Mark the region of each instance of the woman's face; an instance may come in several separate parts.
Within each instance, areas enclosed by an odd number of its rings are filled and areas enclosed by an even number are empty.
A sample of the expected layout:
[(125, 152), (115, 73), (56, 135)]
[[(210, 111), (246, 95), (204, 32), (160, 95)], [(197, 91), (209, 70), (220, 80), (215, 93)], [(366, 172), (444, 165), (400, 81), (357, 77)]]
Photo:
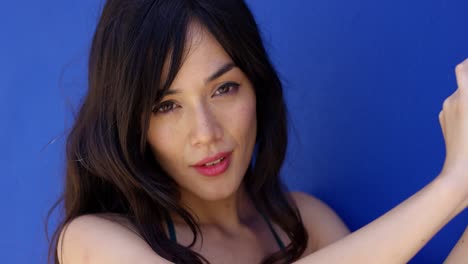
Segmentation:
[[(212, 35), (199, 28), (190, 27), (188, 38), (188, 50), (180, 70), (170, 87), (169, 92), (156, 106), (150, 120), (150, 126), (148, 132), (148, 141), (157, 160), (165, 171), (177, 182), (181, 189), (182, 196), (186, 195), (212, 201), (222, 199), (234, 194), (238, 189), (251, 159), (256, 137), (256, 100), (254, 90), (251, 83), (241, 70), (233, 64), (232, 60)], [(211, 161), (218, 164), (205, 164)]]

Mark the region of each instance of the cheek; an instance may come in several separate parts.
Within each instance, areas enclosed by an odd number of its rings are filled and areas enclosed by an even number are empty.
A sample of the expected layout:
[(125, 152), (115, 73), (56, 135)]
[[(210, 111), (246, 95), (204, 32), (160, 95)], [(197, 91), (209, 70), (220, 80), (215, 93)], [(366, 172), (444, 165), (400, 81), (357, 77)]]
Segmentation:
[(162, 124), (156, 122), (152, 120), (150, 123), (150, 128), (148, 131), (148, 141), (155, 156), (158, 162), (163, 166), (172, 164), (170, 157), (174, 157), (177, 152), (178, 148), (176, 144), (179, 142), (177, 133), (178, 129), (175, 129), (175, 127)]
[(242, 103), (238, 104), (238, 106), (232, 111), (235, 112), (231, 115), (237, 117), (234, 119), (229, 119), (232, 120), (236, 120), (235, 124), (238, 135), (245, 139), (249, 141), (253, 140), (254, 141), (256, 137), (257, 122), (256, 115), (256, 105), (254, 96), (247, 96), (246, 100), (242, 100)]
[(242, 108), (240, 112), (242, 116), (243, 124), (248, 130), (250, 135), (251, 134), (256, 134), (256, 126), (257, 122), (256, 117), (256, 110), (255, 103), (251, 103), (251, 104), (246, 105)]

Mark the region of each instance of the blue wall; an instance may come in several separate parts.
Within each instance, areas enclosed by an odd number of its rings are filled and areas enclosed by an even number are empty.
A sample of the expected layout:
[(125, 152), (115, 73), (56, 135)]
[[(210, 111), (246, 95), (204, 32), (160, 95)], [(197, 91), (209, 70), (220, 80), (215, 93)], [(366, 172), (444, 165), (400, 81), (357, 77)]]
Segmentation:
[[(308, 191), (330, 204), (353, 230), (365, 225), (421, 188), (437, 175), (442, 166), (445, 154), (443, 139), (438, 120), (443, 100), (456, 89), (454, 66), (468, 56), (468, 2), (459, 0), (445, 1), (428, 0), (346, 1), (327, 0), (307, 1), (249, 0), (250, 4), (258, 20), (273, 61), (284, 81), (291, 122), (291, 143), (282, 175), (290, 189)], [(3, 2), (0, 15), (0, 165), (2, 172), (0, 203), (3, 209), (0, 222), (4, 230), (0, 245), (1, 263), (45, 263), (47, 242), (45, 238), (44, 223), (47, 210), (59, 195), (62, 183), (64, 131), (71, 123), (71, 110), (86, 89), (86, 54), (98, 15), (101, 1), (83, 0), (56, 0)], [(441, 263), (468, 223), (468, 212), (465, 211), (446, 226), (410, 263)], [(56, 213), (50, 222), (54, 226)]]

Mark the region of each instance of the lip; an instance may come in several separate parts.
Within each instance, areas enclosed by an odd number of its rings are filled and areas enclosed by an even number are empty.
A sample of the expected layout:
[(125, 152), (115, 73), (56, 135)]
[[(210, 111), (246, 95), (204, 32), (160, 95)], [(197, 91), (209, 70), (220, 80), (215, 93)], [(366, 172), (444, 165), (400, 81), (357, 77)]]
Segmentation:
[(232, 153), (230, 152), (221, 152), (213, 156), (205, 158), (196, 163), (197, 164), (191, 165), (194, 167), (198, 166), (202, 166), (207, 163), (215, 161), (223, 157), (226, 157), (230, 155)]
[(228, 152), (227, 154), (223, 153), (220, 155), (221, 153), (207, 159), (205, 159), (201, 162), (197, 163), (198, 164), (203, 164), (207, 163), (204, 161), (208, 160), (208, 162), (217, 160), (218, 159), (224, 157), (222, 161), (215, 165), (210, 166), (198, 165), (194, 165), (192, 166), (196, 171), (204, 176), (213, 177), (213, 176), (217, 176), (225, 172), (229, 167), (231, 160), (231, 153)]

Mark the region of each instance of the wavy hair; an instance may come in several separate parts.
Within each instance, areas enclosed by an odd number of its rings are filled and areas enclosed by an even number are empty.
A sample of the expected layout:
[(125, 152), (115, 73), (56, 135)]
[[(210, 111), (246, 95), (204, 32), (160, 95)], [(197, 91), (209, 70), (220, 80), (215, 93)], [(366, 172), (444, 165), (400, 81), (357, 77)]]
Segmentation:
[[(151, 152), (146, 137), (153, 105), (160, 99), (174, 79), (182, 63), (189, 24), (196, 21), (215, 37), (234, 62), (246, 75), (252, 83), (256, 94), (257, 126), (256, 148), (250, 165), (243, 179), (248, 194), (256, 207), (285, 231), (291, 241), (287, 247), (263, 258), (262, 263), (281, 263), (294, 261), (300, 257), (306, 248), (308, 237), (297, 207), (288, 195), (279, 174), (287, 148), (287, 120), (281, 82), (265, 50), (256, 22), (246, 3), (242, 0), (108, 0), (104, 6), (90, 48), (88, 71), (88, 89), (66, 141), (65, 191), (48, 214), (63, 203), (64, 215), (52, 237), (49, 249), (49, 259), (53, 252), (58, 263), (57, 245), (59, 234), (72, 219), (85, 214), (108, 213), (122, 215), (132, 223), (142, 237), (158, 255), (176, 263), (199, 263), (208, 262), (204, 257), (190, 249), (201, 232), (193, 216), (178, 203), (178, 187), (174, 180), (163, 171)], [(188, 224), (194, 236), (191, 246), (185, 247), (171, 241), (165, 232), (164, 225), (168, 212), (175, 212)], [(162, 68), (168, 57), (171, 64), (166, 75)]]

